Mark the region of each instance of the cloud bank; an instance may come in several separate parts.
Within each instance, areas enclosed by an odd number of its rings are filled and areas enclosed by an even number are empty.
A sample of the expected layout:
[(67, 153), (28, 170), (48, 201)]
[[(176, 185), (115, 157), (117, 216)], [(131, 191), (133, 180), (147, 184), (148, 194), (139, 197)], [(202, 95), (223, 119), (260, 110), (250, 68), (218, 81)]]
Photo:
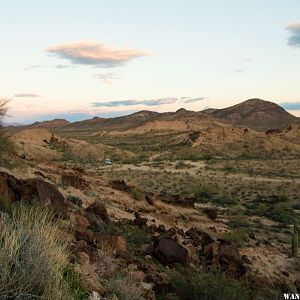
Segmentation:
[(80, 42), (66, 43), (49, 47), (46, 51), (55, 55), (60, 58), (68, 60), (73, 64), (77, 64), (94, 66), (99, 67), (114, 67), (121, 66), (128, 62), (132, 60), (143, 56), (147, 56), (153, 54), (149, 51), (140, 49), (123, 48), (107, 45), (106, 44), (92, 41), (78, 41)]
[(291, 34), (291, 35), (288, 39), (288, 45), (295, 47), (300, 47), (300, 23), (292, 23), (286, 28)]
[(206, 98), (204, 97), (200, 97), (196, 98), (190, 98), (184, 101), (184, 103), (192, 103), (204, 100)]
[(13, 96), (14, 97), (26, 98), (41, 97), (40, 95), (32, 93), (18, 93)]
[(92, 77), (107, 84), (112, 84), (114, 80), (120, 79), (121, 78), (117, 76), (113, 73), (108, 73), (104, 74), (96, 74)]
[(149, 106), (157, 106), (176, 103), (193, 103), (199, 101), (201, 101), (205, 99), (204, 97), (190, 98), (192, 97), (183, 97), (179, 98), (173, 97), (168, 97), (166, 98), (151, 99), (143, 100), (120, 100), (116, 101), (100, 102), (92, 102), (91, 105), (93, 107), (110, 107), (131, 106), (142, 105)]

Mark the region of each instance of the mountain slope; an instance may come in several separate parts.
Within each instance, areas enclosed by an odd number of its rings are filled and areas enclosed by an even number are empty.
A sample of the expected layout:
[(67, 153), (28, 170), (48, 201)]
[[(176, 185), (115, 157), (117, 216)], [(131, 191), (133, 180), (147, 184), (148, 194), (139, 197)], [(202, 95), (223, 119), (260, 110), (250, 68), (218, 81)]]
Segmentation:
[(226, 122), (225, 122), (207, 114), (200, 112), (189, 111), (182, 108), (174, 112), (161, 113), (150, 111), (141, 111), (127, 116), (105, 119), (96, 117), (92, 119), (73, 123), (59, 129), (60, 132), (77, 131), (78, 134), (81, 131), (87, 131), (91, 132), (93, 131), (126, 132), (144, 133), (150, 131), (190, 131), (219, 126), (226, 126)]
[(243, 126), (248, 127), (259, 130), (266, 130), (274, 128), (283, 128), (293, 123), (298, 122), (298, 118), (290, 114), (278, 105), (272, 102), (266, 101), (259, 99), (250, 99), (243, 102), (233, 106), (222, 109), (211, 109), (205, 110), (202, 112), (208, 114), (217, 118), (231, 122), (235, 126)]
[(114, 131), (118, 131), (127, 130), (141, 125), (145, 122), (159, 115), (158, 112), (149, 111), (143, 110), (145, 111), (140, 111), (126, 116), (111, 118), (103, 118), (95, 117), (91, 119), (82, 121), (75, 122), (68, 125), (63, 128), (63, 131), (84, 130), (91, 130), (89, 131), (97, 130)]
[(63, 127), (69, 124), (70, 124), (70, 122), (64, 119), (53, 119), (55, 120), (48, 121), (36, 122), (29, 126), (31, 128), (49, 128), (47, 129), (58, 128)]

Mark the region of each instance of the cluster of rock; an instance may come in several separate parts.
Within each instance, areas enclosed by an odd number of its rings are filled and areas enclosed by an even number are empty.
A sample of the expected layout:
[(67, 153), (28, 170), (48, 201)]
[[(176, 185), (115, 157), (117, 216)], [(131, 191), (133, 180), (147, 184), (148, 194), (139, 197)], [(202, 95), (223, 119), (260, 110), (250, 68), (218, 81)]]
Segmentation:
[[(121, 220), (120, 222), (147, 229), (151, 236), (151, 244), (143, 244), (140, 250), (145, 259), (139, 259), (128, 250), (126, 240), (123, 236), (107, 232), (106, 228), (113, 222), (109, 217), (105, 206), (99, 199), (85, 208), (80, 203), (75, 204), (65, 199), (53, 184), (47, 182), (40, 178), (20, 179), (0, 171), (0, 196), (11, 202), (36, 200), (54, 208), (58, 215), (73, 222), (73, 237), (71, 245), (72, 255), (70, 259), (76, 268), (87, 288), (91, 292), (96, 292), (103, 296), (107, 291), (102, 282), (108, 276), (120, 270), (126, 270), (140, 285), (144, 292), (144, 297), (148, 299), (155, 299), (155, 292), (172, 292), (169, 271), (175, 264), (179, 264), (187, 268), (191, 265), (200, 265), (204, 271), (208, 271), (212, 268), (218, 268), (231, 278), (244, 280), (247, 287), (254, 289), (258, 288), (270, 291), (274, 290), (274, 283), (267, 277), (262, 277), (250, 271), (247, 258), (241, 255), (238, 248), (234, 243), (221, 239), (216, 239), (207, 233), (196, 228), (185, 230), (175, 227), (167, 229), (164, 225), (149, 224), (148, 220), (135, 211), (133, 220)], [(78, 188), (85, 185), (84, 181), (80, 175), (80, 170), (75, 174), (66, 174), (62, 176), (64, 182)], [(114, 187), (129, 192), (129, 187), (123, 182), (114, 182)], [(168, 267), (163, 271), (153, 262), (153, 258)], [(147, 201), (153, 205), (156, 196), (149, 194)], [(211, 212), (207, 211), (211, 218), (217, 217)], [(118, 222), (113, 224), (118, 227)]]

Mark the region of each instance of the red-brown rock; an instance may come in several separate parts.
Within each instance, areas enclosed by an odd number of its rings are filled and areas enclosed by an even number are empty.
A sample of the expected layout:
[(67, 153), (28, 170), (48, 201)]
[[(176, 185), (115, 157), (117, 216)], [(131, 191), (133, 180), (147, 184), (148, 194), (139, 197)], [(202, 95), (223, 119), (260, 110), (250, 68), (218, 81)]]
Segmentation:
[(179, 263), (185, 265), (187, 265), (189, 260), (188, 257), (188, 251), (181, 245), (177, 243), (171, 239), (167, 237), (162, 237), (155, 243), (154, 248), (155, 248), (153, 254), (154, 257), (159, 260), (162, 264), (167, 265), (175, 263)]

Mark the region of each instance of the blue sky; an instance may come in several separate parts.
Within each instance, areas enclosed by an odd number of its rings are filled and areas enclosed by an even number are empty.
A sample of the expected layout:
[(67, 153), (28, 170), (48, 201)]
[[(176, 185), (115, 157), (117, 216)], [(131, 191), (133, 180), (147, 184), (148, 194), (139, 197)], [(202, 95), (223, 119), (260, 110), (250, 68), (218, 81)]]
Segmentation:
[(197, 0), (88, 0), (82, 1), (34, 0), (20, 1), (1, 1), (0, 18), (1, 33), (0, 64), (1, 98), (11, 98), (8, 121), (26, 123), (56, 117), (67, 117), (72, 120), (93, 116), (116, 116), (143, 109), (162, 111), (173, 111), (183, 107), (187, 109), (198, 110), (209, 107), (219, 108), (235, 104), (244, 100), (256, 97), (282, 104), (293, 114), (300, 116), (300, 0), (294, 0), (228, 0), (224, 1), (216, 0), (205, 1)]

